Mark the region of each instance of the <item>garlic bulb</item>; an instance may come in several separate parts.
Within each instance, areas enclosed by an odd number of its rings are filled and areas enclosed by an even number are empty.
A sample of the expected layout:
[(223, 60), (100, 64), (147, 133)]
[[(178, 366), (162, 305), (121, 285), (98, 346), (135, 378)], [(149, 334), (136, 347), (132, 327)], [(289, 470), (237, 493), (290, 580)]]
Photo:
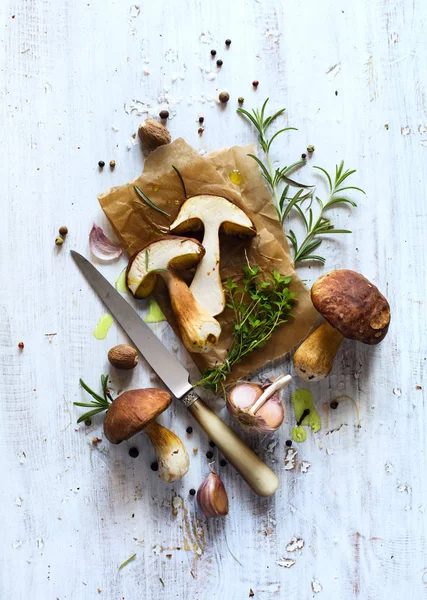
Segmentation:
[(277, 392), (282, 388), (289, 384), (292, 378), (288, 375), (280, 377), (265, 389), (261, 384), (245, 382), (236, 385), (229, 394), (227, 400), (227, 408), (231, 415), (250, 433), (267, 433), (272, 432), (278, 429), (284, 420), (285, 412), (284, 407)]
[(211, 472), (209, 475), (200, 486), (197, 493), (197, 500), (199, 507), (206, 517), (221, 517), (227, 515), (229, 511), (228, 498), (225, 488), (220, 478), (211, 468)]

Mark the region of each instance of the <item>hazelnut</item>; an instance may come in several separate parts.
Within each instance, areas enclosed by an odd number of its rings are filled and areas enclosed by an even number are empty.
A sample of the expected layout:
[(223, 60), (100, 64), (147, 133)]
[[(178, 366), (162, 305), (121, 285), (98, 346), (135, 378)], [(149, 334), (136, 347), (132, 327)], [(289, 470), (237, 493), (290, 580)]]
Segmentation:
[(137, 365), (138, 361), (138, 354), (136, 350), (132, 347), (128, 345), (124, 344), (120, 344), (110, 349), (108, 353), (108, 359), (111, 365), (118, 369), (128, 370), (133, 369)]
[(230, 97), (228, 92), (220, 92), (219, 97), (220, 102), (222, 103), (226, 103), (229, 101)]

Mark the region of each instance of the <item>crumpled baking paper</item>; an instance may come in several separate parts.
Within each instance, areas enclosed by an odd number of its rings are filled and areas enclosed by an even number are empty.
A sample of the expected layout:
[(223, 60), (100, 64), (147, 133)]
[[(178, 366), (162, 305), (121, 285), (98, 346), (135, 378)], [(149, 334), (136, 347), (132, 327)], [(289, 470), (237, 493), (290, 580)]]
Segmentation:
[[(221, 235), (221, 280), (231, 277), (236, 281), (242, 278), (242, 266), (246, 264), (257, 265), (266, 276), (276, 269), (283, 275), (292, 275), (291, 291), (298, 293), (293, 312), (294, 318), (279, 327), (265, 346), (255, 351), (234, 367), (230, 381), (243, 378), (268, 362), (289, 352), (309, 333), (318, 316), (311, 302), (310, 295), (296, 272), (283, 229), (277, 217), (272, 198), (256, 163), (247, 153), (255, 153), (253, 145), (221, 149), (203, 157), (180, 138), (172, 143), (158, 148), (147, 157), (142, 174), (133, 181), (119, 187), (112, 188), (99, 196), (99, 202), (117, 235), (126, 253), (130, 256), (147, 243), (164, 235), (164, 231), (175, 218), (185, 198), (182, 185), (172, 165), (180, 171), (186, 187), (187, 197), (200, 194), (213, 194), (226, 197), (244, 210), (256, 225), (257, 236), (249, 241)], [(217, 317), (223, 330), (217, 347), (206, 354), (191, 354), (200, 371), (224, 361), (232, 338), (233, 312), (228, 308)], [(155, 291), (156, 298), (172, 327), (178, 332), (165, 287), (160, 280)], [(171, 215), (165, 216), (147, 205), (135, 192), (134, 185), (138, 186), (155, 204)], [(239, 170), (242, 179), (240, 185), (231, 184), (229, 173), (234, 170)]]

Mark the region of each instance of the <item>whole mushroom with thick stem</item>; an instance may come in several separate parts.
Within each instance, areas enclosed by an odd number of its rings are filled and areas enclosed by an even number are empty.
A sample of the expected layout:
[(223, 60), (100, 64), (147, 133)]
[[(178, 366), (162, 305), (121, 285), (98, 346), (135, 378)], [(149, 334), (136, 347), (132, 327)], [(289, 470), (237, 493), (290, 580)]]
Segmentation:
[(150, 439), (156, 452), (159, 466), (159, 474), (162, 480), (169, 482), (181, 479), (189, 469), (189, 458), (185, 447), (180, 438), (154, 421), (169, 406), (173, 398), (169, 392), (155, 388), (138, 389), (125, 392), (114, 399), (108, 386), (108, 375), (101, 375), (102, 395), (96, 393), (80, 378), (80, 383), (87, 393), (91, 395), (93, 399), (91, 403), (74, 402), (75, 406), (87, 407), (92, 410), (80, 416), (77, 422), (79, 423), (99, 413), (107, 411), (104, 422), (104, 432), (107, 439), (114, 444), (118, 444), (144, 430)]
[(374, 345), (380, 343), (386, 335), (389, 327), (390, 319), (390, 307), (386, 299), (373, 284), (360, 274), (350, 270), (334, 270), (320, 277), (313, 286), (311, 292), (311, 297), (315, 307), (326, 321), (305, 340), (297, 350), (294, 355), (293, 361), (295, 372), (298, 376), (307, 381), (320, 381), (329, 375), (337, 352), (344, 338), (353, 339), (369, 345)]
[(156, 452), (160, 478), (166, 482), (171, 482), (182, 478), (189, 469), (189, 457), (185, 447), (179, 437), (172, 432), (155, 421), (158, 416), (169, 407), (172, 399), (171, 395), (164, 390), (152, 388), (125, 391), (113, 401), (109, 408), (104, 421), (104, 432), (106, 437), (111, 443), (116, 444), (131, 437), (142, 430), (147, 434)]
[(161, 276), (167, 286), (173, 311), (180, 331), (182, 340), (186, 348), (191, 352), (201, 353), (206, 352), (217, 343), (221, 330), (219, 323), (197, 300), (187, 285), (176, 271), (189, 269), (200, 263), (203, 258), (205, 251), (202, 245), (196, 240), (174, 236), (166, 236), (161, 239), (150, 243), (139, 251), (130, 259), (126, 276), (127, 286), (136, 298), (146, 298), (153, 292), (156, 282), (157, 276)]
[(221, 281), (220, 270), (220, 258), (219, 235), (220, 230), (226, 234), (244, 237), (254, 237), (256, 233), (255, 226), (243, 210), (225, 198), (213, 195), (201, 195), (188, 198), (182, 205), (178, 215), (175, 220), (170, 226), (170, 232), (177, 234), (182, 234), (186, 232), (200, 230), (203, 224), (204, 230), (203, 245), (205, 253), (197, 267), (190, 289), (199, 304), (206, 309), (208, 313), (214, 316), (220, 314), (225, 308), (225, 297)]

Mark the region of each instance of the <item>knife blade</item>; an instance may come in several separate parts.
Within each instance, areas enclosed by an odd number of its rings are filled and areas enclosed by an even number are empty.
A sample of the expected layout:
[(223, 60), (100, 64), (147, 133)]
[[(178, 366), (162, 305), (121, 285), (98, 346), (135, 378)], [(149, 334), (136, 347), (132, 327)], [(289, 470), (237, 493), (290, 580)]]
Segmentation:
[(170, 390), (176, 398), (180, 399), (218, 448), (255, 492), (261, 496), (270, 496), (276, 491), (279, 481), (275, 473), (240, 439), (238, 435), (223, 422), (198, 396), (189, 381), (189, 373), (181, 364), (165, 347), (131, 306), (88, 260), (75, 251), (71, 250), (72, 257), (91, 286), (144, 357)]
[(131, 306), (88, 260), (75, 251), (71, 250), (72, 257), (91, 286), (118, 322), (125, 332), (129, 336), (146, 360), (170, 390), (176, 398), (181, 399), (192, 387), (189, 381), (189, 373), (182, 365), (167, 349)]

